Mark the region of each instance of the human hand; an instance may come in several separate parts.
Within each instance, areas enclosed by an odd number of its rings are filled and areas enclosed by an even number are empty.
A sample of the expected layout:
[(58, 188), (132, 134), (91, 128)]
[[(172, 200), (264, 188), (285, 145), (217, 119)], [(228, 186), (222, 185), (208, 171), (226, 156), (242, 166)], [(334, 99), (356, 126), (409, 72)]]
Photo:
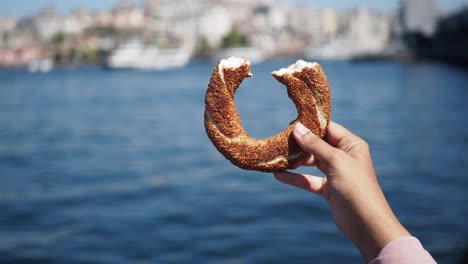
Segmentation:
[(288, 172), (274, 173), (275, 178), (280, 181), (322, 196), (328, 202), (338, 229), (355, 244), (367, 262), (375, 258), (382, 248), (390, 242), (404, 236), (410, 235), (397, 219), (389, 206), (377, 180), (373, 166), (367, 142), (352, 133), (337, 123), (330, 122), (327, 134), (324, 141), (309, 131), (306, 127), (299, 123), (294, 127), (293, 136), (302, 149), (309, 154), (298, 166), (317, 166), (325, 175), (324, 177)]

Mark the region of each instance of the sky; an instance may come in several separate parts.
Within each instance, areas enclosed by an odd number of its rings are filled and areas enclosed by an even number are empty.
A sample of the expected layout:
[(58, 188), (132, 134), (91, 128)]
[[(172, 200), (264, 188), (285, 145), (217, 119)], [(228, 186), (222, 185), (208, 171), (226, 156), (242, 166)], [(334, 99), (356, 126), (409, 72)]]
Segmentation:
[[(43, 7), (54, 5), (58, 11), (63, 14), (67, 13), (74, 8), (81, 7), (100, 10), (107, 9), (113, 6), (118, 0), (0, 0), (0, 17), (19, 17), (33, 14)], [(399, 0), (291, 0), (296, 1), (310, 3), (320, 7), (327, 8), (346, 9), (358, 6), (366, 6), (384, 12), (389, 12), (397, 8)], [(468, 0), (437, 0), (440, 7), (445, 10), (451, 10), (462, 5), (468, 5)], [(283, 0), (278, 0), (276, 1), (280, 2)]]

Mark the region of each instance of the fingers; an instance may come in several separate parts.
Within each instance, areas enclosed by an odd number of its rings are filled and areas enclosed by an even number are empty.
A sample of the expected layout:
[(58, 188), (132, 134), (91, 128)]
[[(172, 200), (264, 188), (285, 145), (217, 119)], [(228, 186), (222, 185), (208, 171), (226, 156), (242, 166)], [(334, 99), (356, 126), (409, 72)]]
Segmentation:
[(300, 123), (297, 123), (293, 131), (294, 138), (301, 148), (308, 153), (312, 154), (312, 156), (316, 157), (320, 160), (328, 161), (334, 153), (335, 149), (323, 140), (311, 132), (310, 130)]
[(325, 178), (304, 174), (301, 174), (289, 172), (285, 172), (275, 173), (274, 176), (278, 181), (294, 186), (319, 195), (322, 195), (323, 186), (326, 181)]
[(298, 168), (303, 165), (304, 161), (304, 160), (305, 159), (301, 160), (289, 168), (288, 169), (294, 170)]
[(351, 132), (342, 126), (332, 121), (331, 120), (328, 127), (328, 131), (326, 136), (327, 142), (333, 146), (343, 150), (348, 153), (352, 152), (356, 152), (351, 150), (357, 150), (357, 152), (362, 152), (368, 148), (367, 142), (362, 139)]
[(359, 138), (342, 126), (337, 123), (330, 121), (328, 128), (328, 131), (326, 137), (327, 137), (327, 141), (333, 146), (339, 147), (337, 146), (345, 139), (355, 139)]
[(312, 154), (307, 154), (304, 158), (297, 163), (290, 167), (291, 171), (292, 170), (299, 168), (301, 166), (315, 166), (317, 165), (317, 161)]
[(311, 154), (307, 155), (302, 161), (302, 164), (300, 165), (305, 166), (315, 166), (317, 165), (317, 161), (315, 157)]

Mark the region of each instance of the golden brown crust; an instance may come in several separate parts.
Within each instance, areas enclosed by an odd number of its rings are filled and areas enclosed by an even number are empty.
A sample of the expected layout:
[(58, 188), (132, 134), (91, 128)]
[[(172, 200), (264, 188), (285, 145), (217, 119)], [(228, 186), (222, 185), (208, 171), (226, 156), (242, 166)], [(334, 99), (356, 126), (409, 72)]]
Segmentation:
[(324, 137), (330, 119), (331, 103), (330, 91), (327, 79), (320, 65), (316, 64), (312, 67), (308, 67), (290, 74), (281, 74), (273, 73), (273, 76), (287, 87), (288, 95), (294, 102), (298, 111), (298, 118), (292, 121), (288, 127), (280, 133), (272, 137), (260, 140), (251, 138), (243, 128), (242, 123), (234, 102), (234, 94), (244, 78), (251, 76), (249, 63), (244, 63), (240, 67), (232, 68), (224, 67), (220, 64), (214, 69), (210, 80), (205, 99), (205, 112), (204, 121), (207, 134), (214, 145), (223, 155), (235, 165), (243, 169), (269, 172), (282, 171), (298, 163), (305, 155), (295, 141), (291, 133), (295, 125), (299, 121), (320, 137)]

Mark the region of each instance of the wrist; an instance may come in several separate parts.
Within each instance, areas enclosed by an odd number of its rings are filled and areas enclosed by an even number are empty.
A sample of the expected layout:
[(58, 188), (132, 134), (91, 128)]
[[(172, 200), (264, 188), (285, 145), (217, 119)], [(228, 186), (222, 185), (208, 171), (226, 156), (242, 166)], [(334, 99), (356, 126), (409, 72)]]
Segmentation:
[(387, 205), (387, 210), (383, 210), (379, 212), (368, 212), (362, 220), (359, 228), (354, 230), (357, 231), (351, 239), (367, 262), (369, 262), (376, 257), (383, 248), (389, 243), (402, 237), (410, 236), (409, 232), (403, 227), (391, 210)]

